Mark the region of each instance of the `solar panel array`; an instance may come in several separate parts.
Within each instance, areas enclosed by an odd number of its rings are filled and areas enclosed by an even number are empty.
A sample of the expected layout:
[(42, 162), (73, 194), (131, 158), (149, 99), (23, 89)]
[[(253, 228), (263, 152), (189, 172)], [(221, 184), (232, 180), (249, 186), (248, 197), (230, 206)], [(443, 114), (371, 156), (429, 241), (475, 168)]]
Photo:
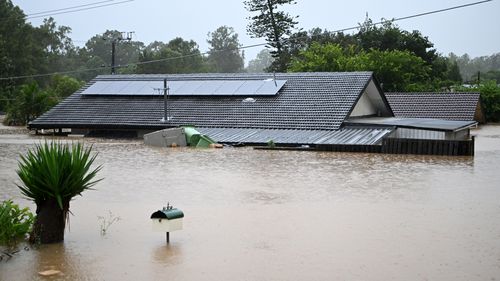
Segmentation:
[[(168, 94), (174, 96), (251, 96), (255, 95), (260, 96), (271, 96), (276, 95), (286, 82), (286, 80), (276, 80), (269, 79), (265, 80), (215, 80), (181, 81), (167, 81)], [(132, 81), (109, 80), (105, 81), (97, 81), (81, 93), (84, 95), (109, 95), (132, 96), (148, 96), (163, 95), (164, 82), (160, 80), (148, 81)]]

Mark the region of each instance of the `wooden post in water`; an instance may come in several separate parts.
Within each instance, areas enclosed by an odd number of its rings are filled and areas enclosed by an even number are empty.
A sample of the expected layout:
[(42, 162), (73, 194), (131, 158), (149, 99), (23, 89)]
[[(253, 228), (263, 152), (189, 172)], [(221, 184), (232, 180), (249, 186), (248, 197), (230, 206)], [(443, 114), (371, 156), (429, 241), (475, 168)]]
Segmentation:
[(166, 239), (168, 245), (170, 239), (169, 238), (169, 232), (166, 232)]

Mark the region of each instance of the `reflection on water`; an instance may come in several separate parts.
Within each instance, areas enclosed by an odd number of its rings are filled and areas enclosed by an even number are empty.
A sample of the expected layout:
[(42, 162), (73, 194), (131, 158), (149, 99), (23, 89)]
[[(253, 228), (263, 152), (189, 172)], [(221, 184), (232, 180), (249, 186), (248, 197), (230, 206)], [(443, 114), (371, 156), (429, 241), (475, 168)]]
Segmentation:
[[(477, 130), (476, 157), (449, 157), (286, 151), (259, 151), (248, 148), (208, 150), (158, 148), (146, 147), (138, 140), (85, 139), (100, 154), (96, 161), (104, 166), (101, 176), (105, 178), (94, 190), (86, 192), (71, 203), (71, 230), (62, 244), (40, 246), (28, 251), (22, 251), (8, 263), (0, 262), (0, 280), (297, 280), (409, 280), (492, 280), (500, 275), (500, 245), (498, 241), (500, 230), (499, 175), (497, 167), (500, 163), (500, 127), (487, 126)], [(33, 208), (33, 204), (23, 199), (15, 186), (18, 155), (43, 139), (39, 137), (15, 135), (0, 135), (0, 200), (12, 198), (19, 204)], [(165, 234), (151, 231), (149, 215), (168, 202), (180, 208), (185, 212), (184, 230), (171, 233), (171, 243), (166, 245)], [(103, 237), (99, 234), (99, 218), (110, 211), (120, 218)], [(40, 277), (37, 272), (48, 269), (60, 270), (62, 274), (49, 278)]]
[(182, 263), (182, 249), (181, 245), (177, 244), (166, 244), (168, 245), (163, 245), (159, 246), (154, 250), (152, 258), (152, 262), (163, 265), (168, 266), (175, 265), (181, 263)]

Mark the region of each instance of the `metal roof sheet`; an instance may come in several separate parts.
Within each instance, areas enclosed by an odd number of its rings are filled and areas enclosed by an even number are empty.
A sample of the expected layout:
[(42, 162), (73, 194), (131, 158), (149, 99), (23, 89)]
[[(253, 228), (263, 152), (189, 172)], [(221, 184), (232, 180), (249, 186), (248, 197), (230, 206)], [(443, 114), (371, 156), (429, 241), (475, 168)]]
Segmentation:
[(206, 135), (220, 143), (238, 143), (265, 144), (272, 139), (277, 144), (299, 145), (310, 144), (308, 145), (329, 144), (362, 145), (374, 145), (379, 144), (382, 138), (393, 131), (393, 128), (343, 128), (339, 130), (330, 131), (320, 130), (291, 130), (269, 129), (250, 129), (228, 128), (195, 128), (201, 133)]
[(357, 100), (372, 78), (372, 72), (347, 72), (343, 73), (283, 73), (274, 75), (269, 73), (255, 74), (240, 73), (234, 74), (183, 74), (167, 75), (169, 81), (220, 81), (263, 80), (273, 78), (287, 81), (280, 90), (278, 95), (254, 97), (255, 102), (243, 102), (248, 96), (170, 96), (168, 99), (169, 123), (160, 122), (164, 116), (163, 96), (126, 96), (83, 95), (80, 93), (100, 81), (123, 81), (129, 88), (133, 86), (142, 91), (148, 87), (148, 81), (163, 79), (166, 75), (108, 75), (98, 76), (79, 92), (75, 93), (29, 124), (30, 128), (148, 128), (161, 128), (185, 125), (193, 125), (199, 127), (221, 127), (244, 128), (283, 129), (338, 130)]
[(390, 92), (385, 94), (386, 98), (392, 109), (395, 117), (422, 118), (432, 118), (450, 120), (473, 121), (480, 96), (479, 93), (435, 92)]
[(385, 117), (375, 117), (371, 118), (354, 118), (346, 120), (345, 124), (349, 125), (376, 126), (394, 126), (406, 128), (425, 129), (431, 130), (450, 131), (457, 131), (474, 126), (478, 123), (474, 121), (463, 121), (445, 120), (425, 118), (407, 118)]

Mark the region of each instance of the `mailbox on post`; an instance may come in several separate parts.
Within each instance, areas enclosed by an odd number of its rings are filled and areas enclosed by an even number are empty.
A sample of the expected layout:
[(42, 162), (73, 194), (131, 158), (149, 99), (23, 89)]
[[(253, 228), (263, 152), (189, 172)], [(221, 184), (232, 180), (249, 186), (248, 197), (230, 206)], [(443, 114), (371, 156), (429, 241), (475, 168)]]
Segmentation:
[(166, 232), (167, 243), (169, 243), (169, 233), (178, 230), (182, 230), (183, 226), (183, 220), (184, 214), (182, 211), (167, 204), (167, 207), (163, 207), (163, 209), (155, 212), (151, 214), (152, 226), (153, 231), (160, 232)]

